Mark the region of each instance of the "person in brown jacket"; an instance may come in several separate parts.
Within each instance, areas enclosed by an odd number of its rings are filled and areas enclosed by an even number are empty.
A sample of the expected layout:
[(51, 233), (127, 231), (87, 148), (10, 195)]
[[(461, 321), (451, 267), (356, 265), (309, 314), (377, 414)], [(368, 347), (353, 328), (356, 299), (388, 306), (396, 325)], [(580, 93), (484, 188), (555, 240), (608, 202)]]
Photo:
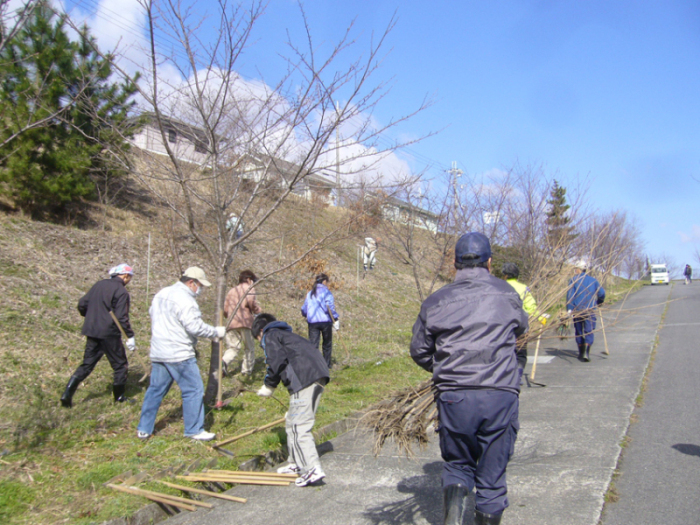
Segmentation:
[(224, 375), (228, 375), (230, 365), (236, 358), (243, 345), (244, 349), (241, 372), (248, 376), (252, 375), (255, 360), (254, 351), (254, 341), (251, 333), (251, 329), (255, 314), (259, 314), (262, 310), (256, 299), (255, 291), (250, 289), (258, 279), (251, 270), (243, 270), (239, 276), (239, 284), (231, 289), (227, 294), (224, 306), (224, 314), (227, 319), (238, 305), (237, 310), (231, 322), (228, 326), (225, 338), (226, 350), (222, 359)]

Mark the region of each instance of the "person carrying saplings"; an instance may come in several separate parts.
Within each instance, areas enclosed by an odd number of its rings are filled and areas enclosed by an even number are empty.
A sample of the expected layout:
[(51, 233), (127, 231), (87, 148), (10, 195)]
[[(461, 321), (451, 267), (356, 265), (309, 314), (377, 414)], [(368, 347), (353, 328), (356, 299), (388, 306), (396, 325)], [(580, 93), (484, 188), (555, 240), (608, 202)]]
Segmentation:
[[(523, 308), (529, 316), (537, 316), (538, 320), (545, 326), (548, 317), (539, 313), (536, 302), (528, 286), (518, 281), (519, 273), (519, 268), (515, 263), (507, 262), (502, 266), (502, 273), (506, 278), (506, 282), (513, 287), (520, 297), (523, 303)], [(518, 350), (518, 363), (521, 369), (524, 369), (527, 363), (527, 344), (525, 341)]]
[(587, 264), (584, 260), (580, 260), (574, 264), (574, 276), (570, 279), (567, 291), (567, 312), (569, 316), (573, 316), (573, 320), (575, 331), (575, 336), (579, 351), (578, 360), (585, 362), (590, 362), (590, 349), (594, 341), (594, 334), (597, 318), (595, 314), (598, 306), (602, 305), (605, 299), (605, 291), (595, 278), (587, 274)]
[(264, 351), (267, 369), (263, 385), (257, 393), (260, 397), (271, 397), (281, 381), (290, 394), (289, 407), (286, 417), (287, 446), (289, 453), (288, 465), (278, 469), (278, 473), (295, 473), (299, 475), (295, 482), (296, 486), (302, 487), (315, 484), (325, 477), (316, 448), (312, 431), (315, 421), (315, 416), (325, 385), (329, 382), (330, 374), (325, 361), (316, 347), (303, 337), (294, 333), (288, 324), (277, 320), (272, 314), (262, 313), (255, 318), (252, 327), (252, 336), (259, 341)]
[(462, 525), (467, 506), (467, 498), (472, 489), (476, 488), (474, 524), (479, 525), (498, 525), (507, 506), (506, 467), (513, 453), (519, 427), (518, 413), (521, 372), (516, 355), (516, 339), (528, 330), (528, 319), (517, 292), (504, 281), (491, 275), (491, 247), (487, 237), (477, 231), (461, 236), (455, 246), (455, 281), (433, 293), (422, 303), (419, 315), (414, 325), (410, 349), (411, 356), (418, 365), (432, 373), (438, 411), (440, 447), (444, 462), (442, 476), (445, 525)]
[(121, 336), (121, 331), (110, 314), (112, 311), (127, 336), (126, 347), (132, 352), (137, 348), (129, 317), (130, 297), (125, 287), (133, 278), (133, 268), (124, 262), (109, 271), (110, 278), (98, 281), (78, 302), (78, 311), (85, 319), (81, 333), (87, 337), (82, 364), (78, 367), (71, 377), (60, 400), (62, 406), (68, 408), (72, 407), (72, 398), (80, 383), (90, 375), (101, 358), (105, 354), (113, 370), (113, 394), (115, 403), (127, 401), (125, 394), (128, 370), (128, 362)]

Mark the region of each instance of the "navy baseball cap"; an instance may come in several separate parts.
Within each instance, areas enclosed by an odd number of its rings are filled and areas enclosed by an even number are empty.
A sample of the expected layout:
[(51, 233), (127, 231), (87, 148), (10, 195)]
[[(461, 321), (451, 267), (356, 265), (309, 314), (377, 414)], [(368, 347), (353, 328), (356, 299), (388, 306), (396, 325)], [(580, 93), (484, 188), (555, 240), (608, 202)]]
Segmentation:
[(486, 236), (478, 232), (471, 232), (461, 236), (457, 242), (455, 248), (455, 262), (462, 263), (469, 261), (479, 263), (485, 262), (490, 259), (492, 254), (489, 240)]

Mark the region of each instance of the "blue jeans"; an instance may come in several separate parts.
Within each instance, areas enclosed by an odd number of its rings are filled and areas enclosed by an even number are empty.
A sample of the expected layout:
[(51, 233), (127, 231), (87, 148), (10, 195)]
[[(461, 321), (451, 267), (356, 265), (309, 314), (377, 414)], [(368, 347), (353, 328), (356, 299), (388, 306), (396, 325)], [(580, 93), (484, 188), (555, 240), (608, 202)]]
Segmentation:
[(203, 401), (204, 389), (202, 380), (195, 357), (184, 361), (172, 363), (153, 362), (150, 383), (144, 398), (138, 430), (149, 434), (153, 433), (158, 410), (164, 397), (168, 392), (174, 380), (178, 385), (181, 391), (183, 405), (184, 435), (188, 437), (196, 435), (204, 430), (204, 408)]

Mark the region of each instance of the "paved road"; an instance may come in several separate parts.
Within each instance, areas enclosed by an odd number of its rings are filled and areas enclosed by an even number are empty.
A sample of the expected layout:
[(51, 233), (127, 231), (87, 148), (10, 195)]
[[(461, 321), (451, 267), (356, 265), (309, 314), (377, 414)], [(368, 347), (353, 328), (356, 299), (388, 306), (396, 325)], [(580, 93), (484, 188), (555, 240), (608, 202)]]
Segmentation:
[[(514, 456), (508, 470), (510, 508), (504, 513), (503, 525), (596, 525), (600, 519), (604, 498), (621, 450), (619, 445), (625, 435), (671, 287), (646, 287), (604, 313), (610, 356), (603, 355), (603, 337), (598, 333), (590, 364), (578, 362), (574, 340), (551, 339), (542, 342), (536, 380), (548, 386), (524, 388), (521, 397), (521, 427)], [(249, 498), (245, 505), (216, 501), (214, 509), (181, 514), (168, 520), (167, 525), (223, 525), (244, 523), (248, 525), (303, 524), (401, 524), (408, 523), (437, 525), (442, 523), (442, 497), (439, 478), (441, 463), (436, 439), (412, 461), (400, 457), (388, 446), (377, 459), (371, 453), (371, 440), (359, 433), (349, 432), (331, 441), (332, 450), (323, 455), (322, 460), (327, 476), (325, 485), (309, 488), (234, 487), (229, 493)], [(700, 440), (680, 436), (671, 442), (692, 446)], [(689, 467), (698, 458), (679, 453)], [(693, 374), (697, 368), (689, 366), (684, 373)], [(644, 523), (632, 520), (618, 523)]]
[(700, 523), (700, 419), (698, 415), (700, 395), (700, 352), (698, 347), (700, 329), (700, 282), (689, 286), (676, 282), (671, 295), (672, 300), (659, 335), (659, 345), (649, 377), (648, 386), (643, 398), (643, 405), (635, 411), (636, 421), (629, 428), (630, 443), (623, 453), (620, 465), (620, 477), (615, 481), (620, 501), (606, 505), (602, 521), (603, 525), (646, 524), (683, 525)]

